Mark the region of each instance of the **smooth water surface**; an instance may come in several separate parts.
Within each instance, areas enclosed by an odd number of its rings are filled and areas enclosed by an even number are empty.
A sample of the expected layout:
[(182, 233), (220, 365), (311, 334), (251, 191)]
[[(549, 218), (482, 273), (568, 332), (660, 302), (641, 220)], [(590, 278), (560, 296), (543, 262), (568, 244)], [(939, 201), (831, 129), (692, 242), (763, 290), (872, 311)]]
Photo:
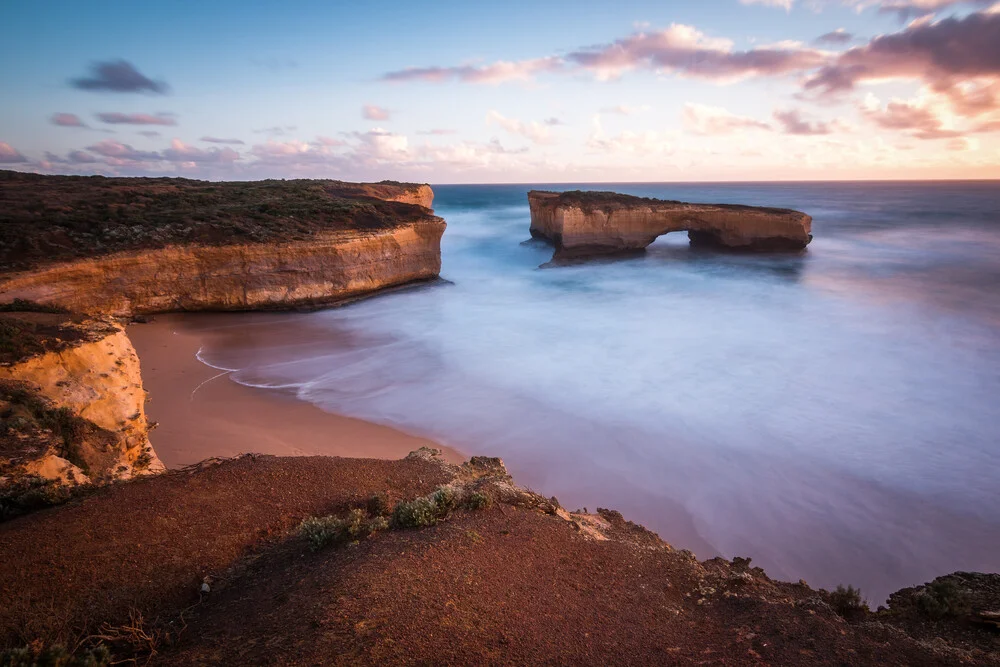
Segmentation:
[(327, 410), (400, 427), (475, 454), (502, 456), (518, 482), (559, 498), (566, 507), (612, 507), (700, 557), (749, 555), (772, 576), (828, 587), (841, 582), (859, 585), (876, 604), (889, 592), (957, 569), (1000, 571), (1000, 185), (993, 183), (650, 184), (591, 187), (686, 201), (767, 205), (800, 209), (814, 216), (814, 243), (801, 255), (741, 255), (690, 249), (684, 233), (667, 234), (638, 257), (545, 267), (552, 249), (529, 239), (526, 191), (536, 186), (436, 186), (436, 212), (449, 222), (442, 249), (444, 283), (403, 291), (319, 313), (246, 318), (202, 357), (247, 384), (289, 389)]

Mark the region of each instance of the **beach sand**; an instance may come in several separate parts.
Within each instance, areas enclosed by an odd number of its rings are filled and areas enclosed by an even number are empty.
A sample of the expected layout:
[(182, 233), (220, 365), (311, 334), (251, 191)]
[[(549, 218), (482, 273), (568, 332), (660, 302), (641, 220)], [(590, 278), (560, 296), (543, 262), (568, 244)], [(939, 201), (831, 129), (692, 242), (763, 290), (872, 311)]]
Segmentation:
[(281, 390), (263, 389), (241, 385), (229, 379), (228, 373), (205, 365), (196, 358), (197, 351), (213, 336), (212, 324), (225, 321), (226, 314), (178, 314), (157, 316), (152, 322), (129, 325), (128, 333), (139, 356), (144, 387), (148, 393), (147, 418), (159, 424), (149, 435), (155, 452), (168, 468), (182, 467), (212, 457), (231, 457), (243, 453), (259, 453), (277, 455), (318, 455), (397, 459), (421, 447), (440, 448), (447, 460), (458, 463), (467, 458), (455, 450), (392, 428), (326, 412)]

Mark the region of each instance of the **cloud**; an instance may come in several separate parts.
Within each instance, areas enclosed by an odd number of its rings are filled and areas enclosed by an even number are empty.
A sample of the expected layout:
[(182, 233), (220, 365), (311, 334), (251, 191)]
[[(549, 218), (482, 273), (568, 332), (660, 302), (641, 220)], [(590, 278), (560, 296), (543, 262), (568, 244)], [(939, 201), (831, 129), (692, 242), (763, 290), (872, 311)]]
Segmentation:
[(441, 136), (457, 134), (457, 131), (452, 129), (434, 128), (436, 129), (425, 130), (416, 132), (418, 135)]
[(3, 142), (0, 142), (0, 164), (10, 164), (23, 163), (29, 161), (26, 157), (7, 143)]
[(805, 83), (805, 88), (826, 95), (850, 91), (863, 82), (897, 79), (919, 80), (951, 98), (957, 109), (988, 111), (996, 107), (995, 82), (1000, 73), (1000, 13), (974, 13), (961, 18), (950, 18), (935, 22), (914, 22), (899, 32), (878, 36), (865, 45), (853, 48), (838, 55), (832, 63), (823, 67)]
[(372, 104), (365, 104), (362, 109), (362, 117), (368, 120), (379, 121), (389, 120), (391, 115), (389, 110)]
[(963, 132), (945, 126), (940, 110), (927, 98), (910, 101), (894, 99), (884, 105), (873, 95), (868, 95), (859, 108), (865, 118), (881, 129), (904, 131), (918, 139), (931, 139), (954, 138), (960, 136)]
[(512, 81), (529, 81), (538, 73), (558, 70), (563, 65), (559, 57), (548, 57), (537, 59), (513, 62), (501, 61), (488, 65), (482, 66), (465, 65), (453, 67), (436, 67), (410, 68), (387, 73), (382, 76), (382, 80), (393, 82), (402, 82), (419, 81), (439, 83), (451, 81), (480, 84), (496, 84)]
[(821, 51), (800, 47), (782, 48), (770, 47), (735, 52), (731, 40), (708, 37), (694, 27), (673, 23), (668, 29), (651, 33), (637, 33), (613, 43), (570, 53), (566, 59), (583, 68), (594, 72), (598, 79), (613, 79), (630, 69), (645, 69), (716, 80), (735, 80), (755, 76), (775, 76), (812, 68), (826, 61)]
[(200, 141), (209, 143), (237, 145), (244, 145), (245, 141), (234, 138), (219, 138), (211, 136), (204, 136), (200, 138)]
[(75, 114), (67, 113), (54, 113), (50, 119), (51, 123), (58, 126), (67, 127), (86, 127), (85, 123)]
[(142, 131), (138, 131), (137, 134), (144, 136), (148, 138), (157, 137), (161, 136), (161, 133), (157, 131), (147, 130)]
[(159, 153), (148, 151), (140, 151), (135, 149), (131, 146), (111, 139), (107, 139), (88, 147), (87, 150), (102, 156), (118, 161), (134, 161), (138, 162), (147, 161), (158, 161), (163, 158)]
[(768, 123), (751, 118), (737, 115), (721, 108), (687, 102), (684, 106), (682, 113), (682, 118), (685, 128), (690, 132), (701, 135), (712, 136), (728, 134), (750, 130), (768, 130), (772, 129)]
[(345, 141), (339, 139), (322, 136), (318, 136), (314, 141), (314, 145), (328, 147), (334, 147), (347, 145)]
[(618, 106), (600, 108), (601, 113), (615, 114), (628, 116), (649, 111), (652, 108), (648, 105), (632, 106), (626, 105), (616, 105)]
[(968, 4), (984, 6), (989, 4), (993, 0), (882, 0), (877, 3), (879, 13), (895, 13), (902, 22), (915, 18), (928, 16), (957, 5)]
[(544, 125), (551, 126), (559, 126), (567, 124), (557, 117), (550, 117), (543, 121)]
[(807, 136), (824, 135), (832, 133), (833, 129), (833, 124), (819, 121), (808, 121), (802, 118), (800, 110), (775, 110), (772, 115), (779, 124), (784, 134)]
[(75, 88), (97, 92), (110, 92), (133, 93), (146, 92), (165, 95), (168, 91), (168, 86), (163, 81), (154, 81), (142, 74), (131, 64), (124, 60), (120, 60), (95, 63), (91, 67), (91, 76), (71, 79), (70, 84)]
[(519, 135), (537, 144), (544, 144), (553, 142), (549, 128), (549, 123), (540, 123), (536, 121), (524, 122), (504, 116), (495, 110), (491, 110), (487, 115), (487, 123), (498, 125), (508, 132), (514, 134)]
[(794, 0), (740, 0), (740, 4), (749, 5), (758, 4), (766, 6), (783, 8), (787, 11), (791, 10)]
[(265, 134), (275, 136), (283, 136), (292, 131), (296, 130), (298, 126), (290, 125), (285, 126), (276, 126), (252, 130), (254, 133), (261, 134)]
[(230, 163), (240, 158), (239, 153), (230, 148), (213, 148), (206, 150), (188, 145), (178, 139), (174, 139), (171, 143), (171, 147), (162, 152), (163, 159), (174, 162), (197, 164), (208, 163)]
[(104, 123), (111, 124), (148, 125), (173, 126), (176, 125), (176, 120), (173, 114), (161, 113), (155, 115), (140, 113), (133, 113), (129, 114), (117, 112), (105, 112), (101, 113), (97, 113), (96, 117)]
[(75, 165), (86, 164), (92, 164), (99, 161), (97, 158), (84, 151), (78, 150), (73, 150), (65, 158), (49, 152), (45, 152), (45, 159), (49, 162), (59, 164)]
[(815, 42), (820, 44), (835, 45), (840, 45), (848, 43), (855, 39), (854, 35), (841, 28), (835, 30), (824, 34), (816, 38)]

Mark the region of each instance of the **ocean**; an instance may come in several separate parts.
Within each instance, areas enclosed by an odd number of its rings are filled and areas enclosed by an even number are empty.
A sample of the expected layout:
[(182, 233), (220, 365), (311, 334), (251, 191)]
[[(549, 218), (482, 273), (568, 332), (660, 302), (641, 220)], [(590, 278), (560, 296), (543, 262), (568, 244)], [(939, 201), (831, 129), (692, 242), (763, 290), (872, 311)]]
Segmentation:
[[(241, 319), (237, 344), (201, 350), (200, 357), (246, 385), (284, 389), (326, 410), (397, 427), (469, 453), (502, 457), (517, 481), (574, 508), (610, 507), (702, 558), (748, 556), (771, 576), (829, 588), (839, 583), (859, 585), (874, 607), (891, 591), (956, 570), (1000, 571), (1000, 185), (996, 182), (861, 182), (851, 183), (532, 185), (435, 186), (435, 212), (446, 220), (441, 282), (389, 293), (333, 310)], [(551, 266), (552, 247), (529, 241), (528, 189), (601, 189), (684, 201), (789, 207), (812, 214), (814, 241), (803, 254), (733, 254), (690, 248), (685, 233), (667, 234), (639, 255)]]

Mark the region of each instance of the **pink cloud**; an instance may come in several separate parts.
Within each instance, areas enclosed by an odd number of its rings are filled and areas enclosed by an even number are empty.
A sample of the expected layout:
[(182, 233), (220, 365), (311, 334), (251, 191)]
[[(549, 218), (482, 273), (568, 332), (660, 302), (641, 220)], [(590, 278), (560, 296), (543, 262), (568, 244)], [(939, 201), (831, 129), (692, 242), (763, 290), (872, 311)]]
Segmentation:
[(54, 113), (50, 120), (54, 125), (66, 127), (87, 127), (77, 115), (69, 113)]
[(111, 139), (107, 139), (88, 147), (87, 150), (107, 158), (112, 158), (117, 160), (134, 161), (158, 161), (163, 158), (158, 152), (142, 151), (136, 150), (131, 146)]
[(779, 124), (782, 130), (786, 134), (806, 136), (824, 135), (832, 133), (833, 129), (833, 124), (819, 121), (809, 121), (803, 118), (801, 112), (797, 110), (775, 110), (772, 115)]
[(4, 142), (0, 142), (0, 164), (8, 164), (23, 163), (28, 161), (27, 158), (9, 144)]
[(389, 110), (372, 104), (365, 104), (362, 109), (362, 117), (368, 120), (381, 121), (389, 120), (391, 115)]
[(511, 62), (501, 61), (488, 65), (480, 66), (465, 65), (450, 67), (435, 67), (411, 68), (387, 73), (381, 78), (386, 81), (395, 82), (421, 81), (438, 83), (452, 81), (480, 84), (497, 84), (512, 81), (526, 81), (532, 79), (537, 73), (556, 71), (562, 67), (562, 60), (556, 56), (537, 59)]
[(239, 153), (230, 148), (214, 148), (206, 150), (188, 145), (178, 139), (174, 139), (171, 143), (171, 147), (163, 151), (163, 158), (169, 161), (176, 162), (205, 163), (230, 163), (240, 158)]
[[(960, 18), (950, 18), (935, 22), (915, 22), (899, 32), (876, 37), (867, 44), (844, 52), (805, 83), (805, 88), (826, 95), (853, 90), (859, 83), (895, 78), (918, 80), (928, 84), (937, 92), (947, 94), (952, 100), (957, 111), (968, 115), (990, 111), (997, 107), (996, 78), (1000, 76), (1000, 13), (976, 13)], [(976, 78), (987, 79), (977, 83)]]
[(734, 114), (721, 108), (687, 102), (684, 106), (682, 117), (686, 129), (695, 134), (711, 136), (722, 135), (751, 130), (772, 130), (770, 124), (759, 120)]

